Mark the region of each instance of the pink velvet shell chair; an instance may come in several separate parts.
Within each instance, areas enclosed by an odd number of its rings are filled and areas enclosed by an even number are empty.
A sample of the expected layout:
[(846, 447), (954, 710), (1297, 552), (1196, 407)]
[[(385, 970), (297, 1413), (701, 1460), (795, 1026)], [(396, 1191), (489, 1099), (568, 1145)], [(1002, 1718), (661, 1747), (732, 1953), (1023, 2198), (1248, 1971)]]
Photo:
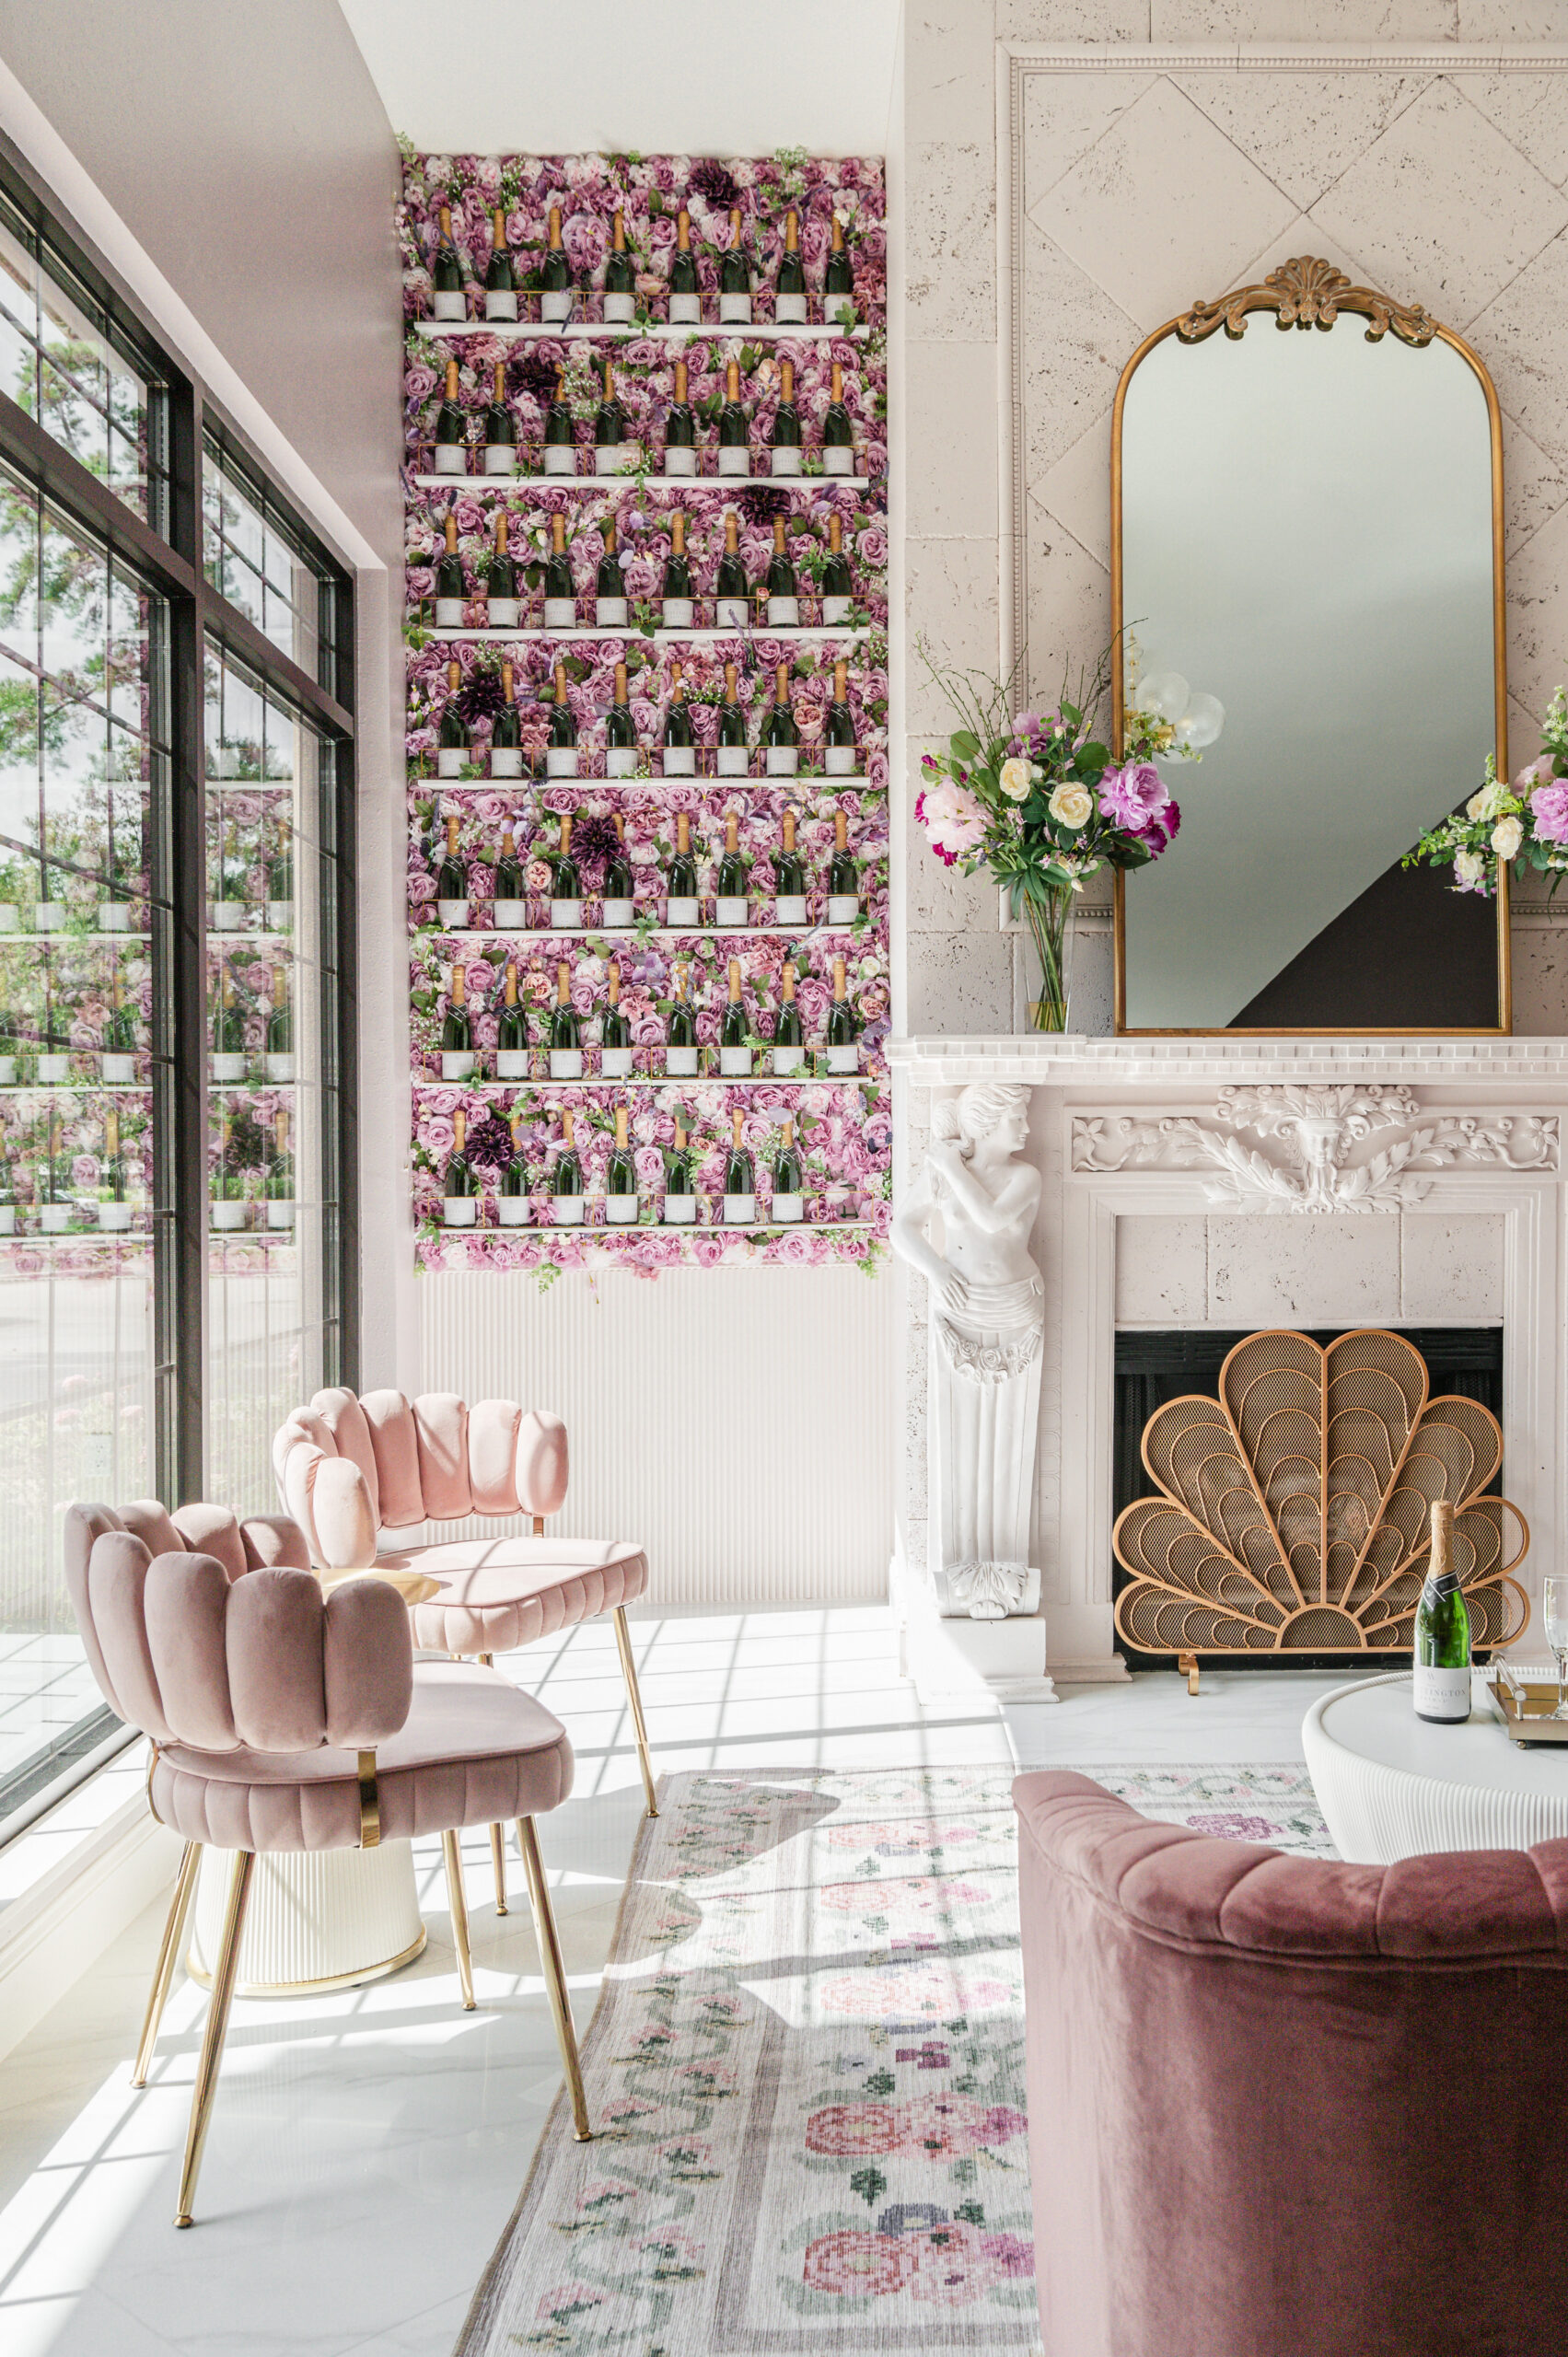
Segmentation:
[(144, 2085), (204, 1844), (236, 1852), (197, 2074), (175, 2223), (189, 2226), (235, 1981), (256, 1853), (353, 1848), (442, 1834), (465, 2003), (473, 2003), (457, 1834), (467, 1826), (516, 1819), (578, 2139), (590, 2133), (561, 1954), (533, 1819), (569, 1796), (575, 1763), (564, 1728), (538, 1701), (477, 1662), (415, 1662), (407, 1609), (396, 1589), (378, 1578), (350, 1579), (325, 1595), (293, 1524), (263, 1517), (244, 1526), (215, 1507), (185, 1508), (178, 1523), (151, 1502), (117, 1515), (104, 1506), (72, 1506), (66, 1517), (66, 1578), (90, 1666), (110, 1709), (150, 1738), (149, 1807), (185, 1841), (134, 2077)]
[[(567, 1432), (558, 1416), (500, 1399), (469, 1405), (455, 1395), (376, 1391), (361, 1397), (331, 1387), (291, 1414), (273, 1443), (273, 1464), (284, 1505), (307, 1534), (315, 1562), (325, 1573), (377, 1567), (426, 1575), (440, 1584), (437, 1596), (411, 1607), (416, 1644), (483, 1662), (610, 1610), (637, 1746), (648, 1817), (658, 1815), (648, 1740), (624, 1608), (646, 1589), (648, 1562), (636, 1541), (546, 1538), (543, 1522), (564, 1503), (568, 1480)], [(530, 1515), (533, 1535), (484, 1535), (399, 1548), (396, 1533), (424, 1523)], [(498, 1911), (505, 1912), (504, 1854), (499, 1826), (492, 1835)]]

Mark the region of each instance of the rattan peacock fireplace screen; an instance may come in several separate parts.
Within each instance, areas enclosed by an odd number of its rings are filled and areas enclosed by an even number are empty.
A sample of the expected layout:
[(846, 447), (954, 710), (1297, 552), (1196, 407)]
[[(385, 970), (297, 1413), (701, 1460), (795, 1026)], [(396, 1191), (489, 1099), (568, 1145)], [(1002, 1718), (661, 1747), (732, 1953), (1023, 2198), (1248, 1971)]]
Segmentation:
[(1132, 1577), (1116, 1602), (1116, 1623), (1123, 1640), (1142, 1653), (1175, 1653), (1191, 1678), (1199, 1656), (1404, 1651), (1425, 1571), (1431, 1504), (1453, 1503), (1455, 1554), (1478, 1651), (1504, 1645), (1522, 1633), (1530, 1615), (1527, 1596), (1511, 1575), (1528, 1551), (1528, 1528), (1516, 1506), (1487, 1490), (1503, 1463), (1502, 1429), (1487, 1409), (1469, 1398), (1432, 1398), (1423, 1354), (1400, 1334), (1363, 1329), (1322, 1346), (1295, 1330), (1260, 1331), (1235, 1346), (1221, 1367), (1218, 1399), (1185, 1396), (1161, 1405), (1144, 1428), (1142, 1460), (1160, 1494), (1139, 1498), (1119, 1515), (1112, 1538), (1117, 1558)]

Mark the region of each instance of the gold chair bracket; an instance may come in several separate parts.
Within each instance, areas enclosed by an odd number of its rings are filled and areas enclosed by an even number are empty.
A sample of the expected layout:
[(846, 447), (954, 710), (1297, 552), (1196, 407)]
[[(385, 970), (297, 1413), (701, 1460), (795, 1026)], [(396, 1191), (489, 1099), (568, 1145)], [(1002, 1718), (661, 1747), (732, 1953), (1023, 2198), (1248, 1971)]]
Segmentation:
[(380, 1840), (380, 1817), (376, 1754), (374, 1748), (358, 1752), (358, 1789), (360, 1817), (360, 1849), (370, 1850), (378, 1847)]

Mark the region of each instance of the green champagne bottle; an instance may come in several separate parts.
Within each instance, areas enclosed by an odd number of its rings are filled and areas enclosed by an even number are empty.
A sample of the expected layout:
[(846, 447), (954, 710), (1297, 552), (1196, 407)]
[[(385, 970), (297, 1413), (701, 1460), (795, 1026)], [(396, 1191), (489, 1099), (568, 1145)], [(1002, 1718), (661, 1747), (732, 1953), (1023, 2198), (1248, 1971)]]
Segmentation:
[(660, 1215), (666, 1225), (695, 1225), (697, 1207), (696, 1197), (690, 1160), (688, 1135), (681, 1112), (678, 1110), (675, 1117), (672, 1147), (665, 1153), (665, 1187)]
[(673, 974), (673, 998), (667, 1022), (665, 1065), (667, 1075), (672, 1077), (694, 1077), (698, 1071), (698, 1048), (695, 1017), (687, 995), (688, 968), (677, 965)]
[(748, 1043), (749, 1027), (742, 997), (741, 970), (738, 959), (730, 959), (727, 971), (727, 1000), (720, 1029), (720, 1077), (749, 1078), (751, 1074), (751, 1051)]
[(745, 776), (749, 773), (749, 749), (747, 740), (745, 715), (739, 704), (738, 695), (738, 665), (727, 661), (725, 665), (725, 694), (719, 709), (715, 756), (717, 774), (721, 776)]
[(665, 474), (686, 479), (697, 476), (699, 470), (696, 414), (689, 401), (688, 363), (678, 359), (674, 370), (674, 401), (667, 414), (665, 431)]
[(830, 545), (821, 577), (821, 618), (824, 628), (837, 628), (848, 622), (854, 602), (854, 584), (850, 565), (842, 547), (842, 519), (835, 514), (830, 519)]
[(773, 855), (774, 901), (774, 923), (781, 926), (804, 927), (807, 922), (806, 871), (796, 844), (796, 813), (786, 809), (781, 819), (781, 847)]
[(288, 971), (284, 966), (273, 970), (264, 1057), (264, 1069), (267, 1081), (273, 1085), (287, 1085), (295, 1080), (295, 1059), (293, 1044), (292, 1010), (288, 995)]
[(552, 517), (552, 549), (545, 564), (542, 586), (544, 628), (552, 630), (571, 630), (576, 626), (575, 586), (565, 539), (565, 518), (559, 512)]
[(766, 579), (767, 618), (770, 628), (793, 628), (798, 626), (800, 619), (798, 583), (796, 568), (788, 553), (785, 518), (778, 516), (773, 522), (773, 552)]
[(755, 1177), (753, 1158), (744, 1144), (744, 1111), (738, 1105), (732, 1112), (732, 1142), (726, 1164), (723, 1185), (723, 1216), (726, 1225), (750, 1225), (755, 1218)]
[(506, 240), (505, 210), (497, 206), (492, 213), (493, 245), (486, 273), (484, 312), (486, 321), (516, 321), (518, 317), (517, 275)]
[(281, 813), (275, 817), (274, 847), (267, 867), (267, 924), (269, 930), (281, 933), (292, 930), (294, 904), (294, 868), (291, 825), (288, 817)]
[(634, 921), (634, 875), (625, 849), (623, 818), (617, 813), (613, 819), (617, 840), (617, 849), (607, 861), (601, 897), (601, 921), (607, 931), (629, 928)]
[[(210, 1224), (215, 1230), (230, 1234), (244, 1229), (248, 1213), (243, 1173), (238, 1164), (233, 1140), (231, 1115), (226, 1111), (221, 1119), (218, 1154), (210, 1186)], [(50, 1225), (47, 1205), (44, 1213), (44, 1225)]]
[(554, 697), (551, 716), (547, 745), (547, 775), (552, 779), (576, 777), (578, 770), (577, 725), (570, 704), (564, 664), (558, 661), (554, 667)]
[(679, 812), (676, 821), (676, 850), (666, 869), (666, 926), (674, 929), (695, 927), (700, 922), (699, 878), (691, 847), (689, 813)]
[(573, 301), (572, 273), (563, 243), (560, 206), (554, 204), (549, 209), (547, 248), (539, 269), (541, 323), (563, 324), (570, 319)]
[[(688, 211), (682, 206), (677, 215), (677, 246), (671, 261), (669, 282), (668, 319), (670, 324), (696, 325), (702, 323), (700, 283), (696, 261), (691, 250), (691, 225)], [(684, 400), (684, 393), (678, 392), (678, 400)]]
[(517, 853), (514, 823), (509, 821), (504, 826), (501, 851), (494, 876), (494, 925), (498, 931), (514, 932), (527, 930), (528, 917), (526, 878), (523, 865)]
[(583, 1075), (583, 1057), (579, 1020), (573, 1006), (570, 993), (570, 966), (563, 960), (557, 968), (557, 1002), (552, 1013), (549, 1047), (549, 1068), (552, 1080), (579, 1080)]
[(517, 468), (517, 425), (505, 398), (505, 362), (500, 359), (494, 364), (492, 397), (486, 411), (483, 444), (483, 473), (492, 478), (514, 475)]
[(843, 379), (842, 364), (831, 363), (830, 402), (823, 420), (822, 439), (823, 472), (830, 476), (853, 476), (854, 470), (853, 421), (843, 400)]
[(780, 662), (775, 671), (775, 696), (764, 723), (761, 740), (765, 750), (765, 769), (768, 775), (794, 775), (797, 770), (799, 736), (789, 696), (789, 664)]
[(126, 1169), (121, 1148), (118, 1110), (111, 1107), (105, 1116), (104, 1155), (100, 1167), (96, 1221), (101, 1232), (126, 1233), (132, 1225), (132, 1207), (129, 1198)]
[(794, 964), (786, 961), (782, 969), (781, 984), (781, 1003), (775, 1021), (772, 1051), (772, 1068), (774, 1077), (790, 1077), (801, 1073), (805, 1059), (804, 1034), (796, 995), (796, 970)]
[(635, 1164), (629, 1138), (629, 1110), (623, 1106), (615, 1109), (614, 1144), (606, 1170), (606, 1222), (608, 1225), (632, 1225), (637, 1223), (640, 1208)]
[(1414, 1618), (1413, 1701), (1417, 1716), (1439, 1724), (1468, 1722), (1471, 1708), (1471, 1649), (1469, 1616), (1453, 1562), (1453, 1504), (1439, 1499), (1431, 1505), (1429, 1566)]
[(261, 1188), (269, 1229), (288, 1230), (295, 1225), (295, 1162), (288, 1144), (289, 1116), (287, 1109), (280, 1107), (275, 1115), (273, 1141)]
[(745, 477), (750, 474), (749, 422), (740, 398), (740, 374), (738, 363), (731, 360), (726, 366), (726, 399), (719, 415), (717, 439), (717, 471), (722, 477)]
[(780, 368), (780, 395), (775, 409), (771, 439), (771, 471), (773, 477), (798, 477), (802, 470), (802, 432), (800, 417), (795, 400), (794, 365), (785, 359)]
[(508, 961), (505, 970), (503, 1007), (498, 1023), (495, 1072), (498, 1079), (511, 1081), (527, 1080), (529, 1071), (528, 1036), (526, 1012), (520, 1002), (516, 962)]
[(513, 664), (508, 660), (502, 665), (503, 703), (494, 721), (490, 743), (490, 774), (493, 779), (516, 779), (520, 777), (522, 765), (522, 738), (520, 714), (515, 697)]
[(858, 866), (847, 846), (847, 815), (841, 809), (835, 813), (835, 845), (830, 866), (826, 920), (830, 926), (853, 925), (860, 914), (860, 886)]
[(805, 274), (798, 250), (798, 213), (792, 207), (785, 215), (784, 251), (781, 258), (775, 286), (774, 313), (775, 322), (780, 325), (803, 325), (807, 319), (807, 300)]
[(854, 287), (853, 262), (846, 247), (842, 222), (835, 213), (832, 220), (830, 250), (824, 274), (824, 311), (829, 321), (840, 321), (846, 301), (852, 311)]
[(694, 606), (691, 568), (686, 551), (684, 513), (677, 511), (670, 519), (670, 552), (665, 566), (661, 592), (661, 619), (664, 629), (689, 629), (694, 621)]
[(467, 582), (458, 546), (458, 534), (455, 515), (449, 510), (443, 522), (443, 544), (436, 565), (435, 598), (436, 626), (439, 629), (461, 628), (468, 598)]
[(584, 1225), (584, 1179), (575, 1139), (575, 1113), (567, 1108), (562, 1113), (563, 1143), (557, 1153), (552, 1174), (552, 1215), (556, 1225)]
[(671, 693), (663, 726), (661, 767), (664, 778), (689, 777), (695, 775), (696, 753), (694, 730), (683, 687), (683, 666), (677, 661), (671, 668)]
[(602, 396), (594, 421), (595, 472), (602, 477), (617, 474), (631, 461), (634, 452), (628, 440), (626, 412), (615, 392), (612, 365), (608, 359), (602, 365)]
[(457, 815), (448, 815), (446, 820), (446, 849), (436, 875), (436, 898), (437, 920), (442, 929), (447, 932), (467, 929), (470, 922), (469, 878), (466, 865), (459, 854), (459, 839), (460, 821)]
[(460, 321), (466, 319), (466, 297), (462, 263), (452, 238), (450, 207), (445, 204), (439, 207), (439, 239), (431, 264), (433, 318), (438, 321)]
[(215, 1014), (210, 1076), (215, 1080), (230, 1086), (246, 1080), (249, 1065), (243, 1011), (237, 1004), (232, 976), (226, 969), (222, 975), (218, 1006)]
[(740, 208), (730, 209), (730, 241), (721, 259), (719, 273), (719, 319), (722, 325), (750, 323), (752, 315), (752, 283), (750, 263), (743, 241)]
[(437, 412), (435, 433), (434, 465), (436, 474), (459, 476), (467, 474), (467, 415), (459, 401), (459, 363), (453, 357), (447, 363), (444, 397)]
[(575, 476), (577, 470), (575, 424), (566, 397), (564, 370), (558, 370), (553, 397), (547, 410), (543, 434), (543, 471), (546, 476)]
[(717, 565), (714, 583), (714, 626), (721, 630), (745, 630), (750, 621), (750, 591), (743, 561), (738, 549), (738, 518), (732, 513), (726, 515), (724, 528), (724, 548)]
[(826, 1038), (828, 1073), (834, 1075), (854, 1075), (858, 1070), (858, 1051), (855, 1018), (847, 999), (846, 961), (841, 958), (833, 962), (833, 1000), (829, 1013)]
[(445, 1170), (443, 1183), (443, 1219), (446, 1226), (472, 1228), (477, 1223), (480, 1194), (479, 1181), (468, 1159), (466, 1139), (466, 1114), (459, 1109), (453, 1113), (454, 1144)]
[(583, 887), (580, 870), (571, 850), (572, 818), (568, 814), (560, 819), (559, 846), (552, 864), (550, 922), (553, 931), (579, 931), (583, 921)]
[(461, 679), (460, 665), (454, 659), (448, 663), (447, 676), (447, 691), (436, 734), (436, 773), (438, 778), (458, 778), (470, 760), (469, 732), (462, 718), (458, 701)]
[(734, 812), (726, 814), (725, 843), (715, 880), (715, 926), (726, 929), (745, 929), (749, 923), (749, 872), (738, 848), (738, 818)]
[(497, 1196), (497, 1219), (500, 1225), (514, 1226), (528, 1224), (529, 1209), (527, 1169), (521, 1135), (521, 1112), (515, 1108), (509, 1118), (511, 1155), (502, 1175)]
[(799, 1223), (804, 1215), (804, 1181), (802, 1162), (795, 1142), (795, 1127), (793, 1118), (783, 1122), (781, 1144), (772, 1172), (772, 1217), (779, 1225)]
[(626, 1079), (632, 1077), (633, 1048), (629, 1021), (620, 1005), (620, 965), (612, 961), (608, 967), (606, 1008), (601, 1022), (600, 1073), (604, 1079)]
[(618, 208), (613, 218), (611, 249), (606, 261), (603, 297), (603, 318), (608, 324), (631, 324), (634, 316), (635, 281), (633, 261), (626, 246), (623, 214)]
[[(110, 1007), (104, 1028), (100, 1064), (101, 1078), (106, 1086), (129, 1086), (134, 1084), (137, 1039), (134, 1011), (123, 1002), (120, 976), (117, 970), (112, 977)], [(13, 1043), (8, 1035), (0, 1046), (9, 1051)], [(9, 1025), (0, 1025), (8, 1034)]]
[(624, 630), (628, 618), (627, 589), (618, 551), (617, 526), (611, 517), (602, 526), (602, 552), (596, 577), (596, 624), (602, 629)]
[(627, 665), (623, 662), (614, 665), (613, 700), (606, 714), (606, 775), (614, 779), (635, 775), (638, 761), (638, 750), (634, 718), (630, 709)]
[(496, 518), (494, 545), (486, 566), (487, 605), (487, 627), (517, 629), (521, 617), (521, 604), (517, 565), (508, 546), (509, 518), (504, 510)]
[(467, 969), (459, 963), (452, 967), (448, 1008), (443, 1022), (440, 1054), (441, 1077), (447, 1082), (469, 1079), (473, 1074), (475, 1062), (471, 1021), (467, 1005)]

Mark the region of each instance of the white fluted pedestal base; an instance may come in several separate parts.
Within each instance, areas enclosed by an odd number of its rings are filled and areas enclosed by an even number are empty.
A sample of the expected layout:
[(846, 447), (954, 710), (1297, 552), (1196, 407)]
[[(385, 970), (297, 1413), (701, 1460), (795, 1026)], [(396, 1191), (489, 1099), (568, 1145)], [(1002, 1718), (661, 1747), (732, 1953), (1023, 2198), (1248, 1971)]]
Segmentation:
[(1568, 1837), (1568, 1747), (1521, 1749), (1509, 1739), (1477, 1677), (1471, 1719), (1455, 1727), (1424, 1723), (1413, 1713), (1411, 1673), (1362, 1680), (1329, 1693), (1307, 1713), (1302, 1731), (1306, 1760), (1330, 1835), (1342, 1857), (1353, 1863), (1382, 1864), (1429, 1853), (1477, 1849), (1526, 1849), (1542, 1840)]
[[(237, 1993), (243, 1996), (311, 1996), (388, 1975), (421, 1954), (427, 1935), (420, 1915), (410, 1842), (394, 1840), (370, 1850), (259, 1855), (240, 1947)], [(219, 1949), (234, 1854), (207, 1848), (203, 1853), (186, 1969), (203, 1986), (210, 1985), (211, 1965)]]

